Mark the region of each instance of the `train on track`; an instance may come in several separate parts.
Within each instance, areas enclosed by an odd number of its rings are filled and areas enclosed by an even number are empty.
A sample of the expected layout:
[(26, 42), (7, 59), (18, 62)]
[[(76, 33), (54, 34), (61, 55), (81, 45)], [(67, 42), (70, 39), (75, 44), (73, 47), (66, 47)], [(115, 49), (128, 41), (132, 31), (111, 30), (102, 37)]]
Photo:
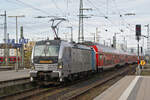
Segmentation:
[(32, 51), (32, 55), (31, 59), (32, 65), (33, 66), (31, 71), (30, 72), (30, 76), (32, 81), (51, 82), (63, 82), (66, 80), (72, 80), (77, 77), (84, 76), (88, 75), (89, 73), (102, 71), (102, 70), (119, 66), (127, 64), (137, 63), (137, 55), (121, 51), (122, 50), (116, 50), (116, 49), (99, 44), (90, 42), (86, 42), (82, 43), (83, 44), (69, 42), (61, 40), (46, 40), (42, 41), (37, 41)]
[[(10, 47), (8, 44), (9, 48), (8, 52), (9, 50), (8, 55), (9, 53), (8, 58), (7, 60), (6, 57), (4, 56), (5, 52), (4, 48), (1, 43), (0, 46), (1, 47), (0, 50), (0, 65), (5, 64), (6, 63), (6, 59), (10, 65), (11, 64), (15, 64), (17, 59), (16, 54), (16, 49), (11, 47)], [(21, 59), (18, 55), (18, 61), (21, 61)]]
[[(16, 60), (16, 56), (9, 56), (8, 59), (8, 63), (11, 64), (15, 64), (17, 59)], [(5, 64), (6, 59), (4, 58), (6, 57), (0, 56), (0, 65), (3, 64)], [(20, 57), (18, 57), (18, 61), (21, 61)]]

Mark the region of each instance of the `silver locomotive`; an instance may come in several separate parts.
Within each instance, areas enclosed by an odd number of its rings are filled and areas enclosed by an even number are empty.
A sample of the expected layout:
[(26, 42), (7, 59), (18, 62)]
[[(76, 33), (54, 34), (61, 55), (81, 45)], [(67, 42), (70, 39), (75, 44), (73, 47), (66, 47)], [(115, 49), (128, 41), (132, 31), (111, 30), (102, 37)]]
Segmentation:
[(89, 73), (87, 72), (91, 72), (96, 71), (96, 65), (95, 54), (94, 50), (90, 47), (74, 43), (67, 42), (62, 40), (47, 40), (43, 41), (37, 41), (35, 45), (32, 52), (32, 57), (31, 57), (33, 69), (30, 71), (30, 76), (31, 80), (36, 81), (55, 81), (62, 82), (66, 80), (64, 79), (72, 79), (73, 77), (83, 75)]

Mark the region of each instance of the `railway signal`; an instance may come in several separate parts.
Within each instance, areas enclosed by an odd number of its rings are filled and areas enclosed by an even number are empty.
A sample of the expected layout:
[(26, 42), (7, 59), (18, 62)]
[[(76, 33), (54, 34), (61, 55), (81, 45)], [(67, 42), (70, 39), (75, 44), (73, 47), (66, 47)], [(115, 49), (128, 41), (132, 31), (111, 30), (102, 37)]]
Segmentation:
[[(139, 42), (141, 35), (141, 25), (139, 24), (137, 25), (136, 25), (135, 29), (136, 27), (136, 37), (138, 38), (136, 38), (138, 42), (137, 48), (138, 50), (137, 54), (138, 52), (138, 61), (140, 61), (139, 52)], [(141, 73), (140, 64), (138, 62), (138, 73), (140, 74)]]
[(136, 25), (136, 35), (138, 42), (140, 40), (141, 32), (141, 25)]
[(73, 42), (73, 28), (74, 27), (70, 26), (66, 28), (72, 29), (71, 30), (71, 37), (70, 41)]

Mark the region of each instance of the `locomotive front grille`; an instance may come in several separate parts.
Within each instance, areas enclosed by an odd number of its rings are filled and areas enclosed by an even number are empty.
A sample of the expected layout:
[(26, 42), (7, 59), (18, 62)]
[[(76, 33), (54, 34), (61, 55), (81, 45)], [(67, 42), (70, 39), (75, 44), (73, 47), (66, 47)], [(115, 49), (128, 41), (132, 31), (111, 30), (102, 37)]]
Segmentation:
[(57, 69), (58, 64), (35, 64), (35, 70), (40, 71), (56, 71)]

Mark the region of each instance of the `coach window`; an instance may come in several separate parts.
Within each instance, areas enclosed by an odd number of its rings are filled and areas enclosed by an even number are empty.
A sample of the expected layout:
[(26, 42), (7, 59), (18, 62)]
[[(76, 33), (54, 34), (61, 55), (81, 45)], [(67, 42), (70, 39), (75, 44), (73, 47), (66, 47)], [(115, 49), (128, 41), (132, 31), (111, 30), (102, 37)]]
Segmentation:
[(102, 60), (102, 54), (99, 55), (99, 60)]
[(106, 64), (106, 60), (105, 62), (106, 57), (104, 55), (103, 60), (104, 66)]
[(8, 58), (8, 61), (11, 61), (11, 58)]
[(16, 58), (14, 58), (14, 61), (16, 61)]

